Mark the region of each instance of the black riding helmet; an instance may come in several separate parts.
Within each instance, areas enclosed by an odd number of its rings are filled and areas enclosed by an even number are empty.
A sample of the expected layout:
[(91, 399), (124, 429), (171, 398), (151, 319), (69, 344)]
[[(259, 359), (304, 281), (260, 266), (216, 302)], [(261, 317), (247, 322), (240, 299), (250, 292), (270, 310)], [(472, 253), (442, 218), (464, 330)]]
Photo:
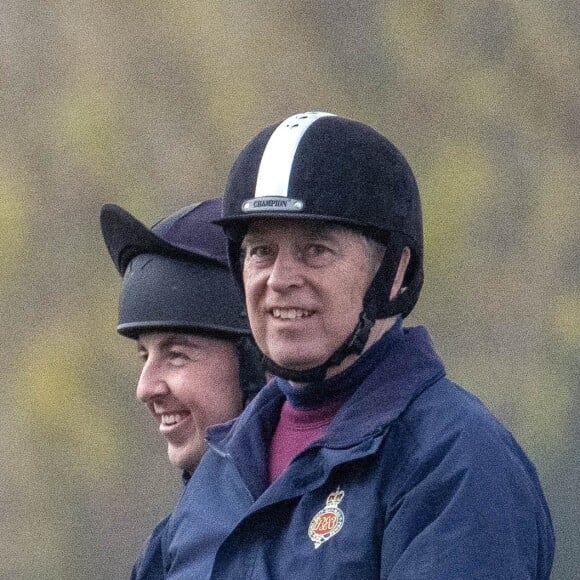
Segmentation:
[(212, 222), (222, 214), (222, 199), (214, 199), (186, 207), (161, 220), (149, 229), (121, 207), (111, 204), (104, 205), (100, 216), (102, 233), (111, 258), (123, 279), (119, 305), (119, 317), (118, 332), (124, 336), (135, 339), (143, 332), (155, 330), (195, 333), (236, 342), (240, 361), (240, 383), (246, 401), (266, 382), (252, 340), (239, 290), (232, 281), (227, 262), (226, 239), (221, 228)]
[[(223, 215), (217, 223), (223, 226), (228, 238), (228, 253), (232, 271), (241, 285), (240, 245), (251, 220), (262, 217), (272, 218), (318, 220), (341, 224), (359, 231), (385, 245), (386, 251), (383, 261), (365, 296), (363, 309), (357, 326), (339, 349), (321, 366), (305, 371), (295, 371), (283, 368), (266, 358), (267, 368), (279, 376), (301, 382), (322, 381), (329, 366), (339, 365), (349, 354), (361, 354), (375, 320), (396, 315), (407, 316), (417, 302), (423, 280), (423, 247), (422, 218), (418, 188), (410, 166), (395, 146), (379, 133), (364, 124), (323, 112), (310, 112), (296, 115), (263, 130), (244, 148), (232, 167), (225, 191)], [(405, 290), (391, 302), (389, 296), (404, 246), (411, 248), (411, 259), (404, 282)]]

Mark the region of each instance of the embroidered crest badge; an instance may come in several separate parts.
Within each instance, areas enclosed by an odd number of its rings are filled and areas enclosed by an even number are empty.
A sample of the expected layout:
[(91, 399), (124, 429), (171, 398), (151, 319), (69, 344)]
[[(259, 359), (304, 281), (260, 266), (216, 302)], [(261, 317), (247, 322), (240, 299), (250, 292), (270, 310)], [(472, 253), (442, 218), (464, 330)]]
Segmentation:
[(338, 506), (344, 496), (344, 492), (338, 487), (336, 491), (330, 494), (327, 498), (325, 507), (315, 514), (308, 528), (308, 534), (313, 543), (315, 549), (319, 548), (321, 544), (325, 542), (335, 535), (342, 529), (344, 522), (344, 514)]

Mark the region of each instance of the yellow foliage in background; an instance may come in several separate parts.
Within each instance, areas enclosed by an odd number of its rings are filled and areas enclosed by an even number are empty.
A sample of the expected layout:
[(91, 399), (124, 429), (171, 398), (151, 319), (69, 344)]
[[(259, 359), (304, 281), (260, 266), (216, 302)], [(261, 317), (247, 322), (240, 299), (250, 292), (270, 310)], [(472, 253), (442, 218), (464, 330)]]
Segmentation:
[(0, 170), (0, 298), (1, 299), (12, 277), (18, 275), (22, 263), (26, 258), (29, 249), (26, 244), (27, 240), (27, 225), (26, 216), (28, 205), (25, 193), (27, 185), (11, 179), (7, 173)]
[(87, 384), (87, 368), (91, 365), (95, 355), (89, 344), (83, 344), (71, 330), (75, 318), (72, 314), (67, 321), (57, 320), (37, 330), (27, 346), (22, 350), (20, 358), (20, 370), (17, 382), (28, 395), (18, 399), (19, 411), (30, 437), (41, 446), (46, 442), (56, 451), (62, 466), (73, 475), (95, 481), (106, 476), (111, 470), (119, 468), (122, 455), (116, 425), (122, 417), (112, 415), (110, 410), (103, 408), (98, 385)]
[(5, 401), (0, 413), (6, 434), (0, 442), (4, 540), (0, 541), (0, 577), (57, 579), (129, 577), (130, 566), (154, 524), (173, 503), (180, 476), (167, 464), (165, 446), (145, 408), (133, 396), (139, 367), (133, 342), (115, 335), (119, 279), (101, 239), (98, 217), (103, 202), (118, 203), (148, 225), (182, 206), (221, 194), (235, 156), (257, 130), (305, 109), (326, 110), (371, 124), (399, 146), (416, 172), (424, 208), (426, 279), (421, 298), (409, 322), (429, 326), (451, 377), (482, 398), (512, 430), (535, 461), (555, 517), (559, 549), (553, 578), (576, 578), (579, 551), (577, 486), (580, 401), (578, 367), (580, 292), (580, 155), (580, 11), (576, 0), (373, 2), (191, 2), (183, 0), (46, 4), (15, 0), (2, 14), (2, 104), (0, 111), (0, 308)]

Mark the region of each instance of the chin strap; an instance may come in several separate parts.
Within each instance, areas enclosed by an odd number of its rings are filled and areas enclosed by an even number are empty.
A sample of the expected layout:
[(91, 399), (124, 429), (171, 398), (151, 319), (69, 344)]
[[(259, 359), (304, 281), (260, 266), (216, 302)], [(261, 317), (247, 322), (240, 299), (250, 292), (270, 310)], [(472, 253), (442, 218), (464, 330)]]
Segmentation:
[(355, 328), (346, 340), (331, 356), (328, 360), (316, 367), (302, 371), (289, 369), (278, 365), (268, 357), (263, 356), (264, 365), (266, 369), (275, 375), (290, 381), (301, 383), (311, 383), (320, 382), (325, 379), (327, 371), (330, 367), (336, 366), (343, 362), (345, 358), (351, 355), (360, 355), (364, 349), (367, 342), (371, 330), (375, 322), (375, 318), (369, 318), (365, 312), (363, 311)]

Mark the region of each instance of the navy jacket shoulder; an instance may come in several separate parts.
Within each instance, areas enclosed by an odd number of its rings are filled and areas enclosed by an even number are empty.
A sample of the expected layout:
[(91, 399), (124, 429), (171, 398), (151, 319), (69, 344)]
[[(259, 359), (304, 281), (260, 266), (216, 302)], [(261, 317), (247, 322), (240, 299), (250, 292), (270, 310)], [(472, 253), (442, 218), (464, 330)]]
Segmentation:
[(156, 525), (146, 544), (140, 557), (134, 565), (131, 574), (131, 580), (158, 580), (164, 577), (162, 543), (162, 537), (170, 515), (168, 515)]

